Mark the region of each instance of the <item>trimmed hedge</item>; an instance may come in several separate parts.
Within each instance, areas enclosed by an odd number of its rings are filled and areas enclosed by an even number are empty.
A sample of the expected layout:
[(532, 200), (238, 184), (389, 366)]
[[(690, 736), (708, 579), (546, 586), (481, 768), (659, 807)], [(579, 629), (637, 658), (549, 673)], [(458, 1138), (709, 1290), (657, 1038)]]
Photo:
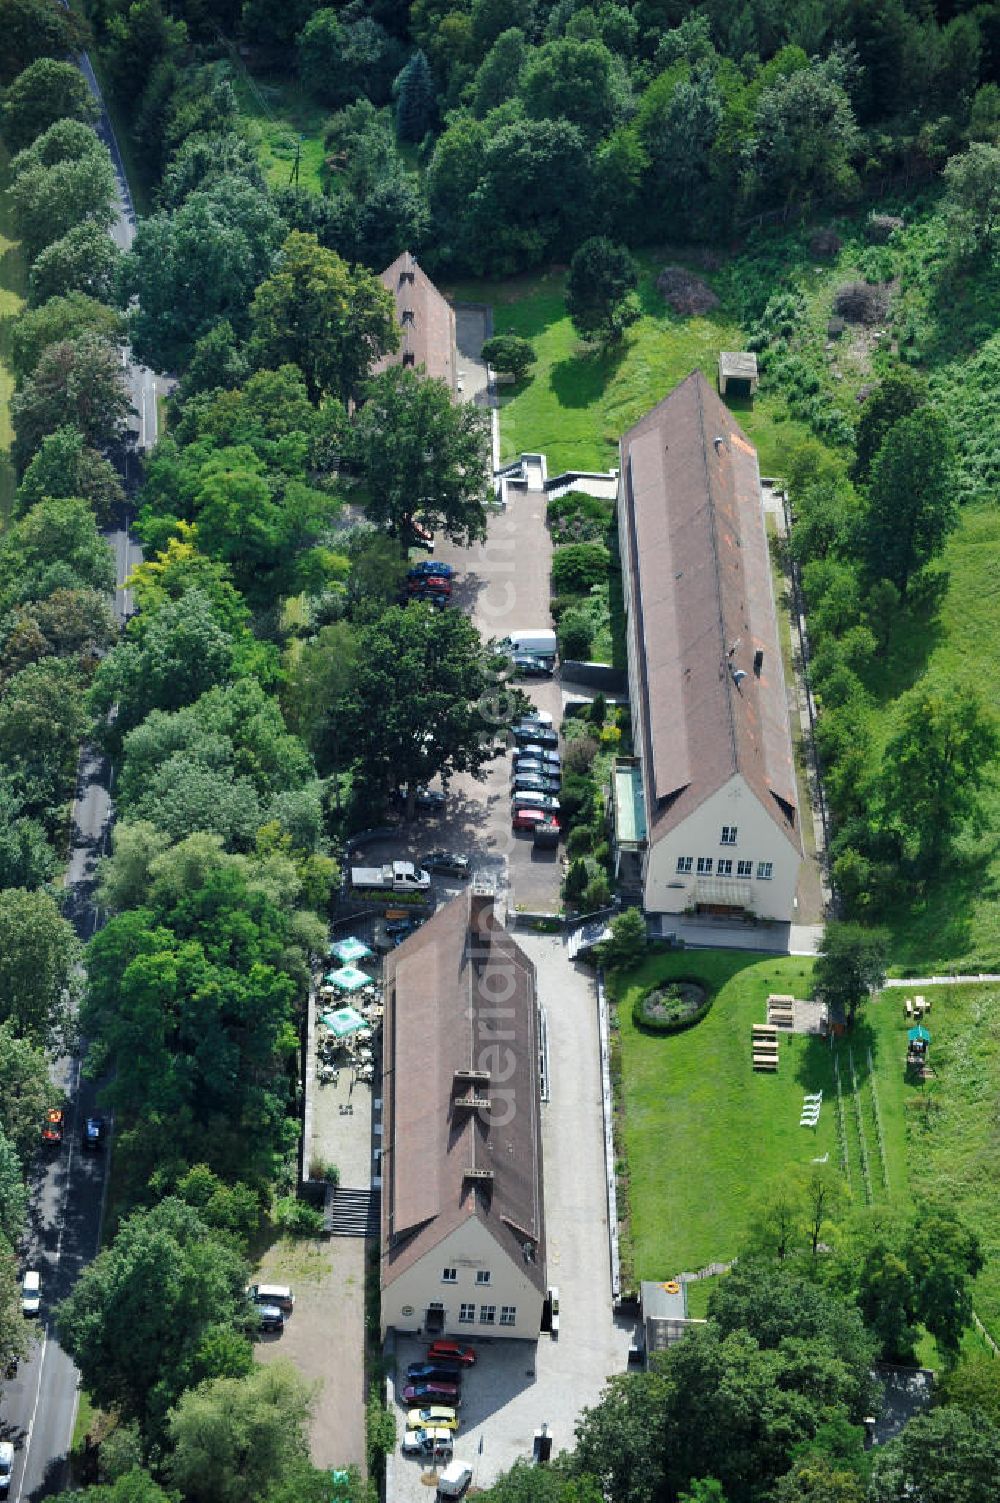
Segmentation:
[[(632, 1010), (633, 1022), (640, 1031), (664, 1036), (682, 1032), (697, 1025), (710, 1011), (716, 993), (700, 978), (691, 976), (671, 977), (669, 982), (659, 982), (643, 991), (633, 1002)], [(663, 990), (664, 985), (681, 985), (685, 983), (696, 986), (707, 992), (705, 1000), (693, 1011), (682, 1018), (670, 1020), (648, 1016), (645, 1010), (646, 1003), (652, 995)]]

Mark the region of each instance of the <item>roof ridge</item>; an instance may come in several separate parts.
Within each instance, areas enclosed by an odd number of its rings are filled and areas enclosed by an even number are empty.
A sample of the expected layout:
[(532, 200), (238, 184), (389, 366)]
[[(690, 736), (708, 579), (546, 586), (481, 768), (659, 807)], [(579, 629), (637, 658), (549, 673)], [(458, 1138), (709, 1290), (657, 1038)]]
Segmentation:
[[(703, 379), (694, 381), (697, 395), (698, 417), (702, 440), (701, 457), (704, 472), (715, 580), (715, 592), (717, 601), (720, 645), (720, 665), (723, 676), (728, 676), (725, 622), (723, 600), (723, 584), (719, 553), (719, 546), (714, 489), (707, 461), (707, 448), (708, 440), (705, 419), (703, 389), (706, 384)], [(724, 684), (726, 711), (728, 719), (733, 769), (740, 770), (740, 761), (737, 732), (734, 710), (729, 685)], [(691, 374), (701, 376), (700, 369)]]

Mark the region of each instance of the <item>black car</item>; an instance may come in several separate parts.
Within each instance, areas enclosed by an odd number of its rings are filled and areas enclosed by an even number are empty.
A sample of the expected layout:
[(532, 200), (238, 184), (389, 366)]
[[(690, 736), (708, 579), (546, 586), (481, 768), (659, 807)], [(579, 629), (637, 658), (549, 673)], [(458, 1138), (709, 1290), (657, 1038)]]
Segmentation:
[(445, 851), (434, 851), (422, 856), (421, 865), (427, 871), (437, 872), (466, 878), (470, 873), (471, 865), (469, 858), (465, 856)]
[(547, 678), (552, 676), (554, 669), (551, 659), (541, 657), (528, 653), (513, 653), (509, 658), (516, 675), (520, 677), (540, 677)]
[[(443, 791), (429, 789), (421, 786), (416, 789), (414, 800), (415, 809), (422, 812), (438, 812), (445, 806), (446, 796)], [(406, 792), (402, 789), (397, 789), (393, 800), (399, 807), (405, 807), (406, 801)]]
[(512, 760), (513, 771), (529, 770), (542, 771), (548, 776), (561, 775), (561, 759), (558, 753), (539, 747), (529, 746), (515, 750)]
[(434, 1362), (415, 1362), (408, 1365), (407, 1378), (409, 1382), (449, 1382), (460, 1383), (463, 1372), (462, 1364), (441, 1359)]
[(281, 1309), (277, 1305), (260, 1304), (255, 1307), (260, 1331), (282, 1334), (285, 1324), (285, 1318)]
[(552, 729), (537, 723), (522, 723), (514, 726), (513, 731), (514, 739), (518, 746), (534, 745), (547, 749), (556, 749), (559, 744), (558, 734)]
[(94, 1151), (100, 1150), (103, 1146), (106, 1138), (106, 1126), (105, 1119), (100, 1116), (90, 1116), (84, 1120), (81, 1138), (83, 1150)]
[(554, 794), (559, 794), (561, 786), (561, 778), (546, 776), (540, 773), (516, 770), (512, 780), (512, 791), (514, 795), (520, 792), (536, 792)]

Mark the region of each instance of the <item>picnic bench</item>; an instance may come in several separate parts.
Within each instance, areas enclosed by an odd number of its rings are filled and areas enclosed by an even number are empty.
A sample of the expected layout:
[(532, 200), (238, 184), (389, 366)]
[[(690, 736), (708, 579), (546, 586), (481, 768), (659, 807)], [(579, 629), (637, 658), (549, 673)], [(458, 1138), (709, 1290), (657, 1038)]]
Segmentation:
[(756, 1071), (772, 1071), (776, 1072), (778, 1069), (778, 1057), (777, 1053), (771, 1054), (763, 1054), (755, 1053), (753, 1057), (753, 1069)]
[(766, 1023), (754, 1023), (752, 1026), (752, 1036), (755, 1041), (760, 1040), (775, 1040), (777, 1036), (777, 1030), (774, 1024)]

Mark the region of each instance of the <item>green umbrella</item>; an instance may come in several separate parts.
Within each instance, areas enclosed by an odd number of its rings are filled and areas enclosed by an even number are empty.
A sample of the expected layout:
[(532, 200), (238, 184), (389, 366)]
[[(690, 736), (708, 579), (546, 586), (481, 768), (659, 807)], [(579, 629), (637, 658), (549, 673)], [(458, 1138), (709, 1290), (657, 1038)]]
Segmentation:
[(353, 992), (371, 984), (371, 978), (364, 972), (352, 965), (345, 965), (338, 970), (327, 975), (325, 979), (341, 991)]
[(370, 948), (355, 936), (350, 936), (342, 940), (334, 943), (329, 948), (329, 954), (340, 960), (344, 965), (370, 957), (373, 953)]
[(336, 1037), (342, 1038), (369, 1026), (361, 1015), (354, 1007), (346, 1006), (336, 1011), (322, 1014), (320, 1020)]
[(908, 1031), (908, 1042), (922, 1042), (928, 1044), (931, 1042), (931, 1036), (928, 1030), (922, 1025), (918, 1025)]

